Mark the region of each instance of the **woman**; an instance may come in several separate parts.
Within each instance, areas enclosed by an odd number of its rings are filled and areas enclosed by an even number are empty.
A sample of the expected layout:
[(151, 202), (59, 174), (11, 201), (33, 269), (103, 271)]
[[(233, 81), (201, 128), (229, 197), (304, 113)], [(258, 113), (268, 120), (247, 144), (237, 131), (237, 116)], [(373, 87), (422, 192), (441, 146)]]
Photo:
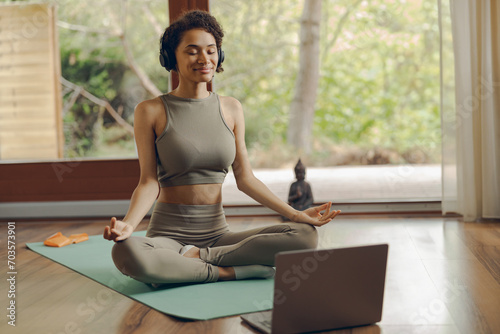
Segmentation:
[[(275, 196), (253, 173), (247, 157), (244, 117), (241, 105), (235, 98), (219, 96), (206, 88), (216, 72), (222, 72), (223, 53), (221, 47), (223, 32), (215, 18), (203, 11), (190, 11), (166, 28), (161, 40), (160, 62), (168, 70), (175, 70), (179, 76), (179, 86), (170, 93), (138, 104), (135, 111), (134, 128), (140, 166), (140, 181), (133, 194), (127, 215), (121, 221), (113, 217), (109, 226), (105, 226), (104, 239), (115, 241), (112, 252), (114, 263), (122, 273), (135, 279), (156, 286), (162, 283), (209, 282), (259, 277), (266, 278), (274, 276), (274, 254), (282, 251), (317, 247), (317, 232), (315, 226), (321, 226), (332, 220), (340, 211), (330, 211), (331, 202), (302, 211), (297, 211)], [(232, 166), (238, 189), (264, 205), (289, 218), (291, 222), (262, 227), (236, 233), (229, 230), (222, 207), (221, 188), (230, 164)], [(145, 238), (131, 235), (156, 200)]]

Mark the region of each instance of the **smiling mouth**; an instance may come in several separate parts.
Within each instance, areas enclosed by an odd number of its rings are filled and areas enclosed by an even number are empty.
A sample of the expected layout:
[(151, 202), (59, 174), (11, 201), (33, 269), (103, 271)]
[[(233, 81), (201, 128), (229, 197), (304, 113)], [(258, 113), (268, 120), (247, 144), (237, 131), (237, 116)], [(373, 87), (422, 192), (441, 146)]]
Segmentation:
[(197, 68), (199, 69), (194, 69), (201, 72), (206, 73), (211, 72), (209, 71), (213, 68)]

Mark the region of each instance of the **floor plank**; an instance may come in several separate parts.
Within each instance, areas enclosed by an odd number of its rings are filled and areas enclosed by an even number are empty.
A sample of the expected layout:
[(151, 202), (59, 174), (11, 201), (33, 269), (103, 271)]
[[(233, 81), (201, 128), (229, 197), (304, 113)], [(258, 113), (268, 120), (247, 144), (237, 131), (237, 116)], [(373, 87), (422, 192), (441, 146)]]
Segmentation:
[[(380, 243), (389, 243), (389, 254), (383, 317), (382, 321), (376, 325), (333, 331), (326, 331), (322, 333), (464, 333), (500, 333), (500, 320), (497, 315), (500, 308), (500, 222), (482, 223), (464, 223), (457, 219), (436, 217), (396, 216), (339, 216), (331, 223), (318, 229), (320, 237), (319, 248), (339, 247)], [(16, 284), (17, 332), (70, 333), (219, 333), (257, 333), (235, 316), (205, 321), (187, 321), (166, 315), (135, 301), (27, 249), (24, 243), (41, 241), (58, 231), (68, 234), (86, 232), (92, 235), (101, 234), (106, 221), (76, 220), (59, 222), (20, 222), (16, 224), (16, 259), (18, 275)], [(271, 217), (255, 218), (246, 217), (236, 218), (230, 217), (228, 221), (231, 229), (236, 231), (276, 223), (280, 221)], [(1, 223), (0, 256), (5, 259), (7, 255), (7, 223)], [(1, 334), (15, 331), (3, 321), (0, 325)], [(8, 289), (6, 284), (2, 284), (0, 293), (6, 297)], [(138, 230), (146, 230), (147, 220), (139, 225)], [(8, 275), (5, 270), (1, 278), (4, 283)]]

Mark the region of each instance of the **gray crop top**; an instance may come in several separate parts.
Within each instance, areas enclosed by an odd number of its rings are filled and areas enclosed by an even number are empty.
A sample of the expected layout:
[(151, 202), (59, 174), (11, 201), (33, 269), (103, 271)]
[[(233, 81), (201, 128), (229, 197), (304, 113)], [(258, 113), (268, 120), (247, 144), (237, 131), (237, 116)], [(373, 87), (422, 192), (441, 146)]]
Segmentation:
[(235, 136), (225, 121), (221, 110), (219, 96), (211, 91), (209, 97), (201, 99), (182, 98), (170, 94), (160, 95), (165, 108), (167, 119), (167, 124), (164, 130), (155, 142), (157, 158), (157, 174), (160, 187), (166, 187), (184, 185), (214, 183), (223, 183), (230, 166), (233, 162), (236, 154)]

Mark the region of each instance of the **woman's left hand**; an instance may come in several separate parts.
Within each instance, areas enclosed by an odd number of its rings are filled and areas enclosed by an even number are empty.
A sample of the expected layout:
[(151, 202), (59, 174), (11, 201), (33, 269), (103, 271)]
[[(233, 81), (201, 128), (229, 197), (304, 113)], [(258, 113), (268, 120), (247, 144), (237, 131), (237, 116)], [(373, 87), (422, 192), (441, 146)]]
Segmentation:
[[(303, 211), (299, 211), (293, 216), (291, 220), (295, 222), (303, 223), (307, 223), (316, 226), (321, 226), (329, 222), (338, 215), (342, 211), (338, 210), (334, 210), (330, 211), (332, 203), (328, 202), (324, 204), (319, 206), (309, 208)], [(324, 210), (326, 211), (322, 214), (320, 212)]]

